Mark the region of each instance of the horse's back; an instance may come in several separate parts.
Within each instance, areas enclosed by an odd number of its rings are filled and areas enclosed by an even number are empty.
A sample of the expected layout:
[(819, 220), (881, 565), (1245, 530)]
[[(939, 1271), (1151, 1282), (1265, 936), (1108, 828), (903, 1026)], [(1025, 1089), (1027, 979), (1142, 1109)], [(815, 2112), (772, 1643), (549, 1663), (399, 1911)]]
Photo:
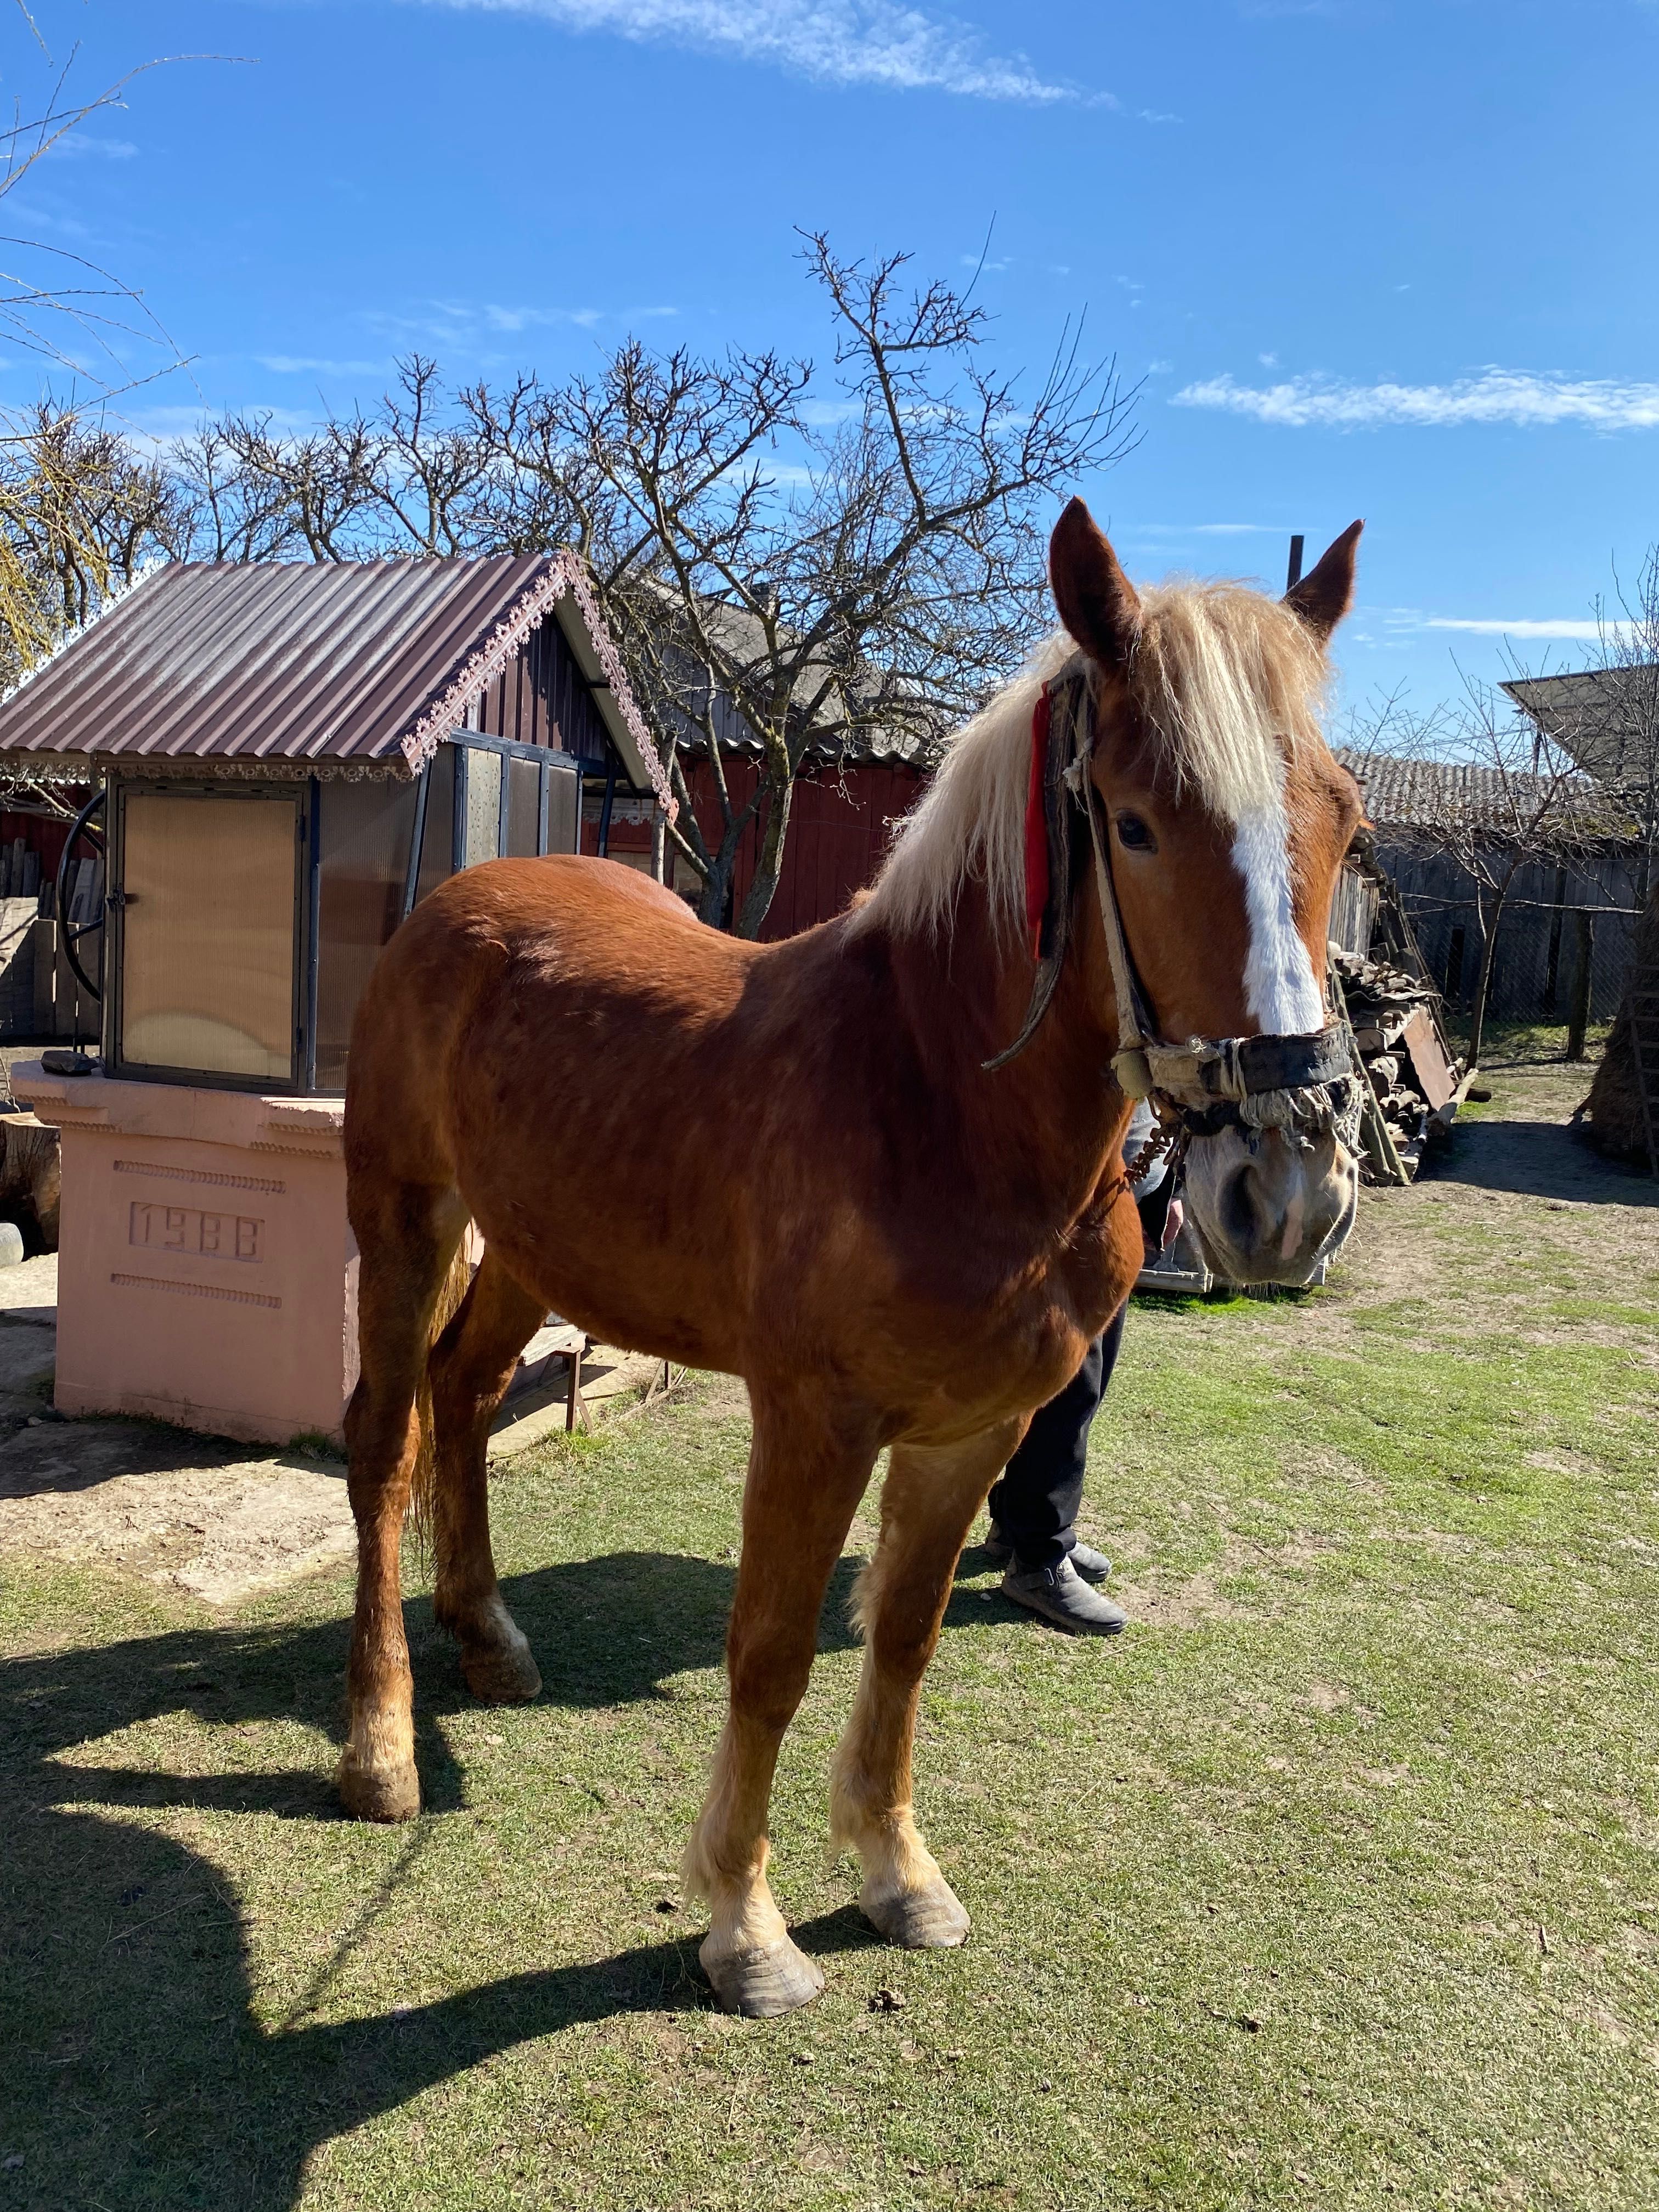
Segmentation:
[(487, 863), (448, 880), (396, 933), (373, 974), (354, 1029), (346, 1115), (347, 1169), (353, 1182), (457, 1187), (483, 1234), (514, 1273), (559, 1310), (611, 1338), (709, 1360), (720, 1352), (707, 1327), (732, 1263), (729, 1237), (686, 1235), (690, 1224), (726, 1218), (733, 1188), (725, 1139), (738, 1144), (754, 1091), (732, 1065), (732, 1030), (763, 949), (701, 926), (678, 896), (638, 872), (597, 860), (564, 857)]

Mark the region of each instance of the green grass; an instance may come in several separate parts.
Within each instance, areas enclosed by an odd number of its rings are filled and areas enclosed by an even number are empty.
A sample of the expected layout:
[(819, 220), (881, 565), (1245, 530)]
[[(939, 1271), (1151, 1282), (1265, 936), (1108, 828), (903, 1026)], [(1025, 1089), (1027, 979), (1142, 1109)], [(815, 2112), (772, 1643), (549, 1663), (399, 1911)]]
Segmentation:
[[(1485, 1026), (1481, 1054), (1482, 1066), (1487, 1069), (1508, 1067), (1522, 1062), (1564, 1061), (1569, 1031), (1566, 1023), (1552, 1024), (1507, 1018), (1500, 1019), (1489, 1018)], [(1604, 1048), (1613, 1024), (1607, 1021), (1588, 1025), (1585, 1043), (1586, 1084)], [(1453, 1014), (1448, 1029), (1455, 1048), (1467, 1052), (1470, 1028), (1466, 1016)]]
[(907, 1956), (875, 1944), (851, 1910), (853, 1870), (823, 1865), (824, 1777), (858, 1664), (842, 1620), (850, 1559), (826, 1606), (820, 1666), (781, 1765), (774, 1825), (777, 1893), (830, 1981), (821, 2004), (787, 2021), (745, 2025), (710, 2011), (674, 1869), (723, 1707), (718, 1657), (735, 1552), (744, 1427), (704, 1400), (518, 1462), (493, 1493), (502, 1572), (547, 1678), (541, 1702), (505, 1713), (471, 1707), (415, 1583), (409, 1604), (428, 1814), (404, 1831), (361, 1829), (335, 1817), (326, 1778), (337, 1740), (349, 1586), (324, 1577), (224, 1619), (94, 1570), (16, 1566), (3, 1584), (3, 1961), (0, 1963), (0, 2207), (407, 2208), (1114, 2207), (1653, 2206), (1659, 2203), (1658, 1431), (1659, 1317), (1640, 1291), (1558, 1251), (1529, 1276), (1473, 1202), (1420, 1225), (1469, 1298), (1366, 1297), (1354, 1280), (1303, 1302), (1139, 1305), (1092, 1455), (1091, 1529), (1115, 1555), (1135, 1626), (1113, 1644), (1066, 1641), (1013, 1616), (970, 1550), (923, 1701), (918, 1802), (931, 1842), (975, 1918), (962, 1954)]

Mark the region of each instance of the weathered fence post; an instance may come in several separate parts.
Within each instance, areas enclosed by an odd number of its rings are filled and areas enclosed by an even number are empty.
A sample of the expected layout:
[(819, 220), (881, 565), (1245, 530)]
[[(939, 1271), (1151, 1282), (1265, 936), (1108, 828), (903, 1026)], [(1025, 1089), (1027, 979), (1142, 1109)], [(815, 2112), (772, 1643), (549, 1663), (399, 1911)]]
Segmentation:
[(1573, 911), (1577, 958), (1570, 1014), (1565, 1058), (1570, 1061), (1581, 1061), (1586, 1057), (1585, 1043), (1591, 1003), (1594, 937), (1594, 919), (1590, 910), (1580, 907)]

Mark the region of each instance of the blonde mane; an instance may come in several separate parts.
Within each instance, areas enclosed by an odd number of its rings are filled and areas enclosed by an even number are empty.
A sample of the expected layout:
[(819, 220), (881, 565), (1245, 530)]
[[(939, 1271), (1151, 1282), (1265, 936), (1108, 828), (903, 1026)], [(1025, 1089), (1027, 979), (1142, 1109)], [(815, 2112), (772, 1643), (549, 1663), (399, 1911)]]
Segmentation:
[[(1206, 809), (1231, 823), (1280, 802), (1285, 757), (1308, 743), (1322, 744), (1319, 719), (1327, 672), (1319, 645), (1292, 611), (1243, 584), (1179, 580), (1139, 592), (1143, 625), (1127, 671), (1131, 692), (1177, 791), (1191, 787)], [(1024, 926), (1025, 825), (1033, 713), (1040, 691), (1078, 649), (1066, 632), (1057, 631), (1038, 647), (1019, 675), (953, 738), (928, 792), (903, 823), (872, 890), (856, 913), (854, 927), (883, 926), (902, 934), (949, 933), (963, 884), (979, 882), (1000, 932)]]

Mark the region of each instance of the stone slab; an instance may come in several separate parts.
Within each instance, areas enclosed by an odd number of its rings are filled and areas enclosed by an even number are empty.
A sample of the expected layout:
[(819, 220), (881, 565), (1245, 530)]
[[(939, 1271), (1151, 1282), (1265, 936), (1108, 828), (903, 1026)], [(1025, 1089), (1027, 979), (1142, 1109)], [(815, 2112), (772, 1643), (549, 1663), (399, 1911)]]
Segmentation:
[(58, 1297), (58, 1256), (55, 1253), (28, 1259), (14, 1267), (0, 1268), (0, 1322), (25, 1322), (49, 1327), (56, 1325)]

